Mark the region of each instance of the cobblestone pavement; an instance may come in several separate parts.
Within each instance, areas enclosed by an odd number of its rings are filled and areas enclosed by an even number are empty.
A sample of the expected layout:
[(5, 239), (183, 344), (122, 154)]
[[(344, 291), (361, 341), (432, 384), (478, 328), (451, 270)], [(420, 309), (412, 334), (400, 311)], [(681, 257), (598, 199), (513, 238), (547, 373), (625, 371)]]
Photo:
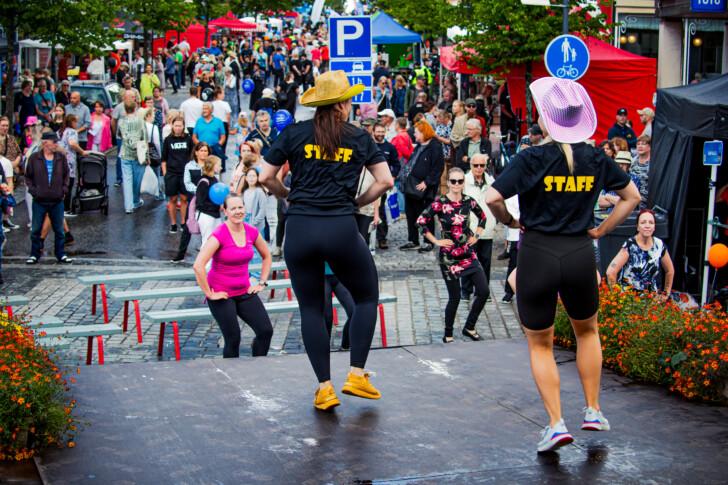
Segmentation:
[[(447, 291), (436, 264), (434, 253), (402, 252), (395, 248), (405, 240), (406, 226), (404, 221), (399, 221), (390, 228), (390, 250), (376, 252), (375, 257), (380, 276), (381, 293), (394, 294), (397, 298), (396, 304), (384, 304), (388, 346), (423, 345), (441, 341), (444, 329), (444, 309), (447, 302)], [(82, 324), (103, 323), (100, 310), (95, 317), (90, 314), (91, 289), (78, 282), (77, 277), (83, 274), (136, 271), (142, 267), (146, 271), (177, 267), (160, 261), (124, 259), (80, 259), (72, 266), (60, 266), (54, 263), (43, 263), (31, 268), (24, 265), (20, 257), (10, 257), (3, 269), (7, 283), (2, 294), (26, 294), (31, 300), (30, 305), (16, 309), (16, 313), (36, 316), (57, 315), (69, 323)], [(514, 306), (501, 302), (505, 269), (503, 262), (494, 261), (492, 288), (492, 296), (480, 317), (477, 328), (486, 339), (523, 337), (514, 314)], [(127, 334), (108, 337), (105, 342), (106, 363), (118, 363), (156, 360), (158, 327), (142, 320), (143, 344), (137, 343), (132, 317)], [(181, 355), (183, 359), (221, 357), (221, 333), (214, 322), (180, 322)], [(272, 314), (274, 329), (271, 353), (303, 353), (299, 314)], [(201, 297), (184, 297), (141, 302), (142, 311), (198, 307), (204, 305)], [(83, 337), (74, 341), (70, 349), (63, 351), (63, 360), (68, 363), (81, 362), (85, 356), (86, 342)], [(188, 286), (194, 283), (187, 281), (151, 281), (141, 284), (125, 284), (112, 289), (125, 289)], [(123, 305), (109, 300), (109, 316), (113, 324), (120, 325), (123, 317)], [(253, 331), (243, 324), (241, 354), (249, 355)], [(456, 321), (456, 338), (463, 338), (459, 333), (467, 315), (467, 305), (461, 302)], [(164, 359), (172, 359), (174, 355), (171, 334), (165, 338)], [(342, 326), (338, 326), (332, 338), (332, 349), (338, 349)], [(378, 324), (373, 343), (374, 347), (381, 346), (381, 336)], [(274, 300), (283, 300), (286, 292), (278, 291)], [(501, 244), (495, 243), (496, 248), (502, 248)]]

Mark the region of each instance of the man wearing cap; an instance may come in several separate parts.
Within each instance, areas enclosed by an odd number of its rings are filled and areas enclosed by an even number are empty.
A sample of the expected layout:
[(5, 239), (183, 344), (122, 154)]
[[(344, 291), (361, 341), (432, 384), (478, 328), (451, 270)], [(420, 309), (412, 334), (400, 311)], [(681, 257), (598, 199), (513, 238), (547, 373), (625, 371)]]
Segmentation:
[(485, 118), (477, 114), (477, 104), (476, 100), (472, 98), (468, 98), (465, 102), (466, 112), (468, 119), (478, 119), (481, 124), (481, 136), (484, 138), (488, 138), (487, 122), (486, 122)]
[(36, 264), (41, 256), (42, 245), (41, 232), (45, 216), (49, 216), (54, 233), (55, 256), (59, 263), (67, 264), (73, 261), (65, 255), (64, 245), (65, 237), (63, 224), (64, 216), (64, 208), (63, 201), (69, 188), (70, 171), (65, 155), (57, 146), (58, 138), (54, 132), (46, 132), (41, 137), (42, 148), (31, 155), (25, 169), (25, 179), (28, 191), (33, 196), (32, 209), (31, 240), (31, 256), (26, 260), (26, 264)]
[(640, 136), (647, 136), (652, 137), (652, 125), (655, 115), (654, 109), (647, 107), (641, 110), (637, 110), (638, 115), (639, 113), (641, 123), (644, 125), (644, 129)]
[(392, 140), (396, 135), (397, 133), (394, 121), (397, 117), (392, 109), (387, 108), (377, 113), (381, 122), (386, 129), (385, 138), (388, 142)]
[(70, 81), (66, 80), (62, 80), (60, 84), (60, 89), (55, 92), (55, 100), (57, 104), (59, 103), (64, 105), (70, 104)]
[[(398, 153), (395, 147), (386, 138), (387, 129), (383, 122), (377, 122), (373, 128), (372, 135), (375, 143), (380, 152), (386, 159), (391, 173), (394, 178), (398, 175), (401, 166)], [(386, 200), (387, 194), (382, 194), (379, 208), (379, 223), (377, 224), (376, 235), (377, 242), (380, 249), (388, 249), (387, 237), (388, 231), (388, 227), (386, 217)]]
[(78, 142), (82, 149), (86, 150), (87, 144), (88, 130), (90, 126), (90, 113), (89, 109), (85, 104), (81, 103), (81, 94), (77, 91), (71, 92), (70, 100), (70, 104), (66, 105), (66, 115), (74, 114), (77, 118), (77, 126), (76, 130), (78, 134)]
[(630, 150), (636, 149), (637, 137), (633, 129), (627, 125), (627, 117), (628, 113), (626, 108), (619, 108), (617, 111), (615, 124), (609, 129), (607, 137), (610, 140), (616, 137), (620, 137), (626, 139)]
[(543, 132), (541, 128), (537, 124), (533, 124), (529, 129), (527, 135), (522, 138), (519, 144), (518, 151), (525, 149), (532, 146), (537, 146), (541, 144), (543, 140)]

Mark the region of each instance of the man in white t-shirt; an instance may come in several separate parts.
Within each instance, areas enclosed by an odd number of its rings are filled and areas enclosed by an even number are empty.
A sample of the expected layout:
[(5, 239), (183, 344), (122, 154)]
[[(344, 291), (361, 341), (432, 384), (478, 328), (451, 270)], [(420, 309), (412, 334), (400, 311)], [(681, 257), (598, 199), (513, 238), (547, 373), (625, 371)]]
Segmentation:
[(192, 134), (197, 121), (202, 115), (203, 102), (197, 97), (197, 87), (194, 86), (190, 88), (190, 97), (180, 104), (180, 111), (184, 114), (185, 126), (189, 133)]
[(220, 88), (216, 88), (214, 97), (216, 97), (212, 103), (213, 109), (213, 117), (220, 119), (223, 123), (225, 128), (225, 141), (222, 146), (223, 153), (225, 153), (229, 136), (232, 109), (229, 103), (224, 100), (224, 91)]

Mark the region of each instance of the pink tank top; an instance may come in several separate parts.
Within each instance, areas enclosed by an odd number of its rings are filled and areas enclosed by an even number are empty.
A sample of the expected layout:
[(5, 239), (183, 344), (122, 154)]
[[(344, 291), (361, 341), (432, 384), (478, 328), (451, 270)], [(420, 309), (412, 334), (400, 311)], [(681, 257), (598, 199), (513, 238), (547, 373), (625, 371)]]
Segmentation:
[(227, 224), (223, 223), (215, 229), (211, 235), (218, 240), (220, 247), (213, 256), (211, 268), (208, 274), (208, 283), (212, 291), (222, 291), (227, 292), (229, 297), (242, 295), (248, 292), (250, 284), (248, 265), (254, 254), (254, 244), (258, 237), (258, 230), (252, 226), (244, 224), (246, 240), (243, 247), (238, 246), (233, 237)]

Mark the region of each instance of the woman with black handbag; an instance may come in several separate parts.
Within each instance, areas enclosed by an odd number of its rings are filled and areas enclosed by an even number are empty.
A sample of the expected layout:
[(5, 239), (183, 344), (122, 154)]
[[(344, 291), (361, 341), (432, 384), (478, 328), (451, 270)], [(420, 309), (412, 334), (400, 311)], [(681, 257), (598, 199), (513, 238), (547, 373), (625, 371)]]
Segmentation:
[[(415, 124), (414, 130), (416, 145), (409, 161), (400, 173), (405, 200), (405, 209), (408, 231), (408, 242), (398, 249), (403, 250), (413, 250), (419, 247), (418, 251), (423, 252), (431, 251), (434, 246), (426, 241), (420, 248), (419, 243), (419, 228), (417, 224), (417, 219), (423, 211), (434, 199), (437, 194), (444, 165), (444, 159), (442, 145), (435, 137), (435, 132), (431, 125), (425, 120), (421, 120)], [(434, 234), (434, 219), (428, 222), (429, 231)]]

